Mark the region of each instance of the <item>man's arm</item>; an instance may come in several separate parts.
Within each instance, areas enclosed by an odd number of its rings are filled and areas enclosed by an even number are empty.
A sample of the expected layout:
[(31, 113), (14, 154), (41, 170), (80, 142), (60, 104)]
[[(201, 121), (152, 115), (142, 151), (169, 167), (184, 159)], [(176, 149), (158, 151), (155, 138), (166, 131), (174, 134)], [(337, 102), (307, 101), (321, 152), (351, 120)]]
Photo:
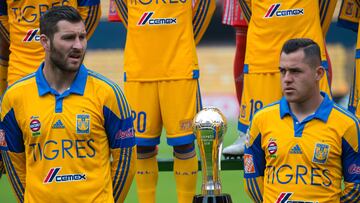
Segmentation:
[(100, 0), (78, 0), (78, 10), (85, 23), (85, 25), (87, 33), (87, 39), (90, 39), (98, 24), (101, 16), (101, 11)]
[(359, 142), (359, 135), (360, 137), (359, 129), (359, 125), (358, 120), (354, 117), (354, 123), (345, 133), (342, 139), (342, 165), (344, 180), (344, 184), (345, 186), (343, 192), (342, 190), (341, 202), (360, 202), (360, 165)]
[(247, 134), (247, 139), (244, 154), (244, 181), (245, 189), (250, 198), (255, 202), (259, 203), (263, 202), (263, 192), (264, 184), (263, 186), (264, 176), (264, 172), (266, 163), (265, 160), (265, 154), (261, 146), (261, 133), (258, 127), (258, 118), (255, 116), (250, 126), (249, 130)]
[(128, 14), (127, 1), (125, 0), (115, 0), (117, 10), (122, 23), (123, 23), (124, 27), (127, 28), (128, 22)]
[(194, 35), (195, 43), (198, 44), (203, 36), (208, 26), (209, 25), (215, 10), (216, 6), (216, 0), (196, 0), (195, 4), (193, 7), (193, 31)]
[(105, 121), (105, 129), (108, 137), (111, 153), (113, 160), (111, 164), (111, 173), (113, 180), (113, 194), (115, 202), (123, 202), (129, 190), (135, 174), (135, 162), (136, 156), (134, 131), (130, 108), (124, 95), (118, 86), (113, 84), (114, 94), (110, 95), (106, 100), (106, 104), (103, 108), (103, 112)]
[(319, 8), (320, 20), (323, 33), (324, 36), (326, 36), (326, 34), (330, 26), (332, 19), (333, 14), (336, 6), (337, 0), (319, 0)]
[(10, 104), (11, 100), (7, 96), (5, 93), (1, 106), (1, 112), (0, 135), (0, 149), (2, 152), (2, 156), (5, 166), (7, 173), (8, 178), (10, 183), (17, 198), (18, 202), (23, 202), (24, 200), (26, 173), (26, 168), (25, 149), (24, 145), (23, 136), (16, 119), (14, 110)]
[(242, 11), (242, 13), (244, 17), (247, 22), (247, 24), (249, 24), (251, 17), (252, 13), (251, 8), (251, 0), (238, 0), (240, 5), (240, 7)]

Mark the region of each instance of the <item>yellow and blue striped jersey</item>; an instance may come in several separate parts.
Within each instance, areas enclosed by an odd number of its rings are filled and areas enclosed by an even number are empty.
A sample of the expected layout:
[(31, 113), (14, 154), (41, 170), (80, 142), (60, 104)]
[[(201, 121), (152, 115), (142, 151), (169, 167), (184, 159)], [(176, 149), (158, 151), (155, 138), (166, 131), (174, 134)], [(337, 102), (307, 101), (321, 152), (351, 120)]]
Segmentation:
[(356, 53), (355, 56), (356, 64), (354, 70), (352, 85), (349, 99), (348, 110), (355, 114), (359, 119), (360, 115), (360, 110), (359, 106), (360, 104), (359, 100), (360, 100), (359, 90), (360, 86), (360, 73), (359, 69), (360, 65), (360, 32), (358, 32), (359, 23), (360, 17), (360, 1), (356, 0), (343, 0), (340, 9), (337, 24), (342, 27), (352, 30), (357, 33)]
[(77, 8), (85, 22), (88, 38), (92, 35), (99, 21), (101, 13), (100, 8), (100, 0), (23, 0), (19, 1), (9, 0), (0, 0), (0, 34), (4, 35), (10, 42), (10, 53), (8, 73), (8, 80), (9, 86), (17, 80), (33, 72), (35, 72), (38, 66), (44, 59), (44, 51), (39, 41), (40, 37), (39, 23), (41, 15), (47, 11), (51, 7), (65, 5), (71, 6)]
[[(322, 203), (345, 202), (360, 202), (360, 169), (359, 142), (359, 124), (357, 119), (349, 112), (341, 108), (327, 97), (326, 93), (322, 93), (324, 100), (315, 112), (300, 122), (295, 118), (285, 98), (258, 111), (253, 118), (248, 134), (244, 158), (245, 183), (247, 192), (254, 202), (274, 203), (297, 202)], [(345, 186), (342, 191), (342, 178)]]
[(260, 73), (279, 72), (278, 68), (280, 52), (283, 45), (287, 40), (294, 38), (309, 38), (315, 41), (321, 47), (321, 55), (323, 62), (323, 66), (327, 69), (326, 55), (324, 47), (324, 36), (329, 26), (337, 0), (322, 0), (318, 1), (310, 0), (290, 0), (286, 1), (276, 0), (265, 1), (251, 0), (240, 0), (240, 4), (244, 15), (249, 21), (249, 25), (247, 37), (244, 72), (247, 73)]
[(127, 34), (124, 55), (124, 65), (125, 73), (124, 77), (126, 81), (148, 81), (169, 80), (199, 78), (199, 70), (195, 44), (200, 40), (209, 23), (215, 8), (215, 0), (197, 0), (193, 9), (191, 0), (168, 1), (168, 0), (161, 1), (153, 0), (148, 1), (134, 0), (115, 0), (122, 21), (127, 28)]
[(19, 202), (123, 202), (134, 175), (135, 143), (134, 132), (130, 108), (119, 86), (82, 65), (70, 88), (61, 95), (49, 86), (42, 72), (43, 63), (36, 72), (20, 80), (9, 87), (5, 94), (2, 102), (1, 117), (0, 146), (9, 179)]

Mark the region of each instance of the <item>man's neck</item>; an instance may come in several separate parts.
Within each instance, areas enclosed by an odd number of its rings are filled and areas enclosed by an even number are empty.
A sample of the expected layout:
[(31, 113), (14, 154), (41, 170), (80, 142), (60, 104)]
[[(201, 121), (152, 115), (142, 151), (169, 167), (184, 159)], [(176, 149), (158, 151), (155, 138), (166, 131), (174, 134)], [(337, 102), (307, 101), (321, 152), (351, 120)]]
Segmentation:
[(46, 80), (51, 88), (55, 90), (60, 94), (64, 93), (65, 91), (69, 89), (72, 83), (76, 76), (77, 72), (67, 72), (63, 71), (55, 66), (54, 64), (46, 64), (45, 62), (45, 65), (43, 69), (43, 73)]
[(303, 121), (305, 118), (314, 113), (318, 109), (322, 102), (324, 98), (319, 94), (321, 93), (317, 93), (316, 96), (312, 96), (311, 98), (299, 103), (289, 103), (290, 108), (293, 114), (295, 115), (299, 122)]

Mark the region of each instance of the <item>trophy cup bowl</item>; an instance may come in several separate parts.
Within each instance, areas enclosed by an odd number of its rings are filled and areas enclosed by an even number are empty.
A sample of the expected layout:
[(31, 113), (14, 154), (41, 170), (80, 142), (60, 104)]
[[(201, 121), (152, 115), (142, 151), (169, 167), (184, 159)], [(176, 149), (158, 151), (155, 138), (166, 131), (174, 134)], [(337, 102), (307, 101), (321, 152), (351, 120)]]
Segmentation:
[(231, 203), (232, 201), (230, 195), (221, 193), (220, 169), (221, 153), (223, 138), (225, 134), (227, 129), (227, 125), (226, 120), (224, 116), (219, 109), (212, 107), (208, 107), (197, 113), (193, 121), (193, 131), (196, 136), (201, 158), (202, 176), (202, 194), (194, 196), (193, 203)]

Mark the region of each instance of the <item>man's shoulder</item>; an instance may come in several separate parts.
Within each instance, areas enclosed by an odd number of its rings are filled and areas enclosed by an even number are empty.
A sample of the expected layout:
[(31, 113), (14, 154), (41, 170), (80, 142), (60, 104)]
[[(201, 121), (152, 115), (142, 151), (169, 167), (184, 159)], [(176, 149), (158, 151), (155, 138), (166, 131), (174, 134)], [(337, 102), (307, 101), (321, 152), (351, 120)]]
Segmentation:
[(261, 109), (259, 110), (255, 113), (254, 117), (258, 117), (260, 118), (266, 116), (268, 116), (279, 115), (280, 111), (280, 102), (278, 101), (273, 103), (272, 103), (268, 105), (267, 105)]
[(15, 93), (19, 94), (25, 92), (27, 92), (29, 88), (36, 88), (36, 81), (35, 72), (24, 77), (10, 85), (7, 89), (5, 93)]

